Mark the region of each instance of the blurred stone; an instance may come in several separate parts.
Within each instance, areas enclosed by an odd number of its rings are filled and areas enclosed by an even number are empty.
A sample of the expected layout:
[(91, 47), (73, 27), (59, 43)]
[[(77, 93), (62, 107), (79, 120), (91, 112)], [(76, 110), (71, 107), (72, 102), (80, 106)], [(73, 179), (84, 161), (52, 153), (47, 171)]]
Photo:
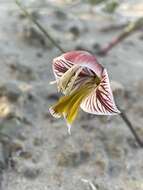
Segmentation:
[(57, 18), (63, 20), (65, 20), (67, 17), (66, 13), (65, 13), (61, 10), (55, 10), (54, 13)]
[(25, 133), (20, 131), (19, 133), (18, 131), (17, 137), (19, 140), (24, 141), (27, 139), (26, 134)]
[(119, 177), (123, 169), (126, 169), (118, 162), (116, 162), (112, 160), (110, 160), (108, 164), (108, 174), (112, 177), (116, 178)]
[(69, 32), (72, 33), (72, 34), (76, 39), (80, 34), (79, 28), (75, 26), (73, 26), (69, 28)]
[(19, 156), (22, 158), (27, 159), (31, 159), (32, 157), (32, 156), (31, 152), (25, 151), (20, 151)]
[(114, 144), (107, 144), (106, 146), (106, 150), (108, 154), (108, 156), (112, 158), (113, 159), (120, 159), (121, 158), (123, 153), (120, 147), (119, 148), (116, 144), (112, 143)]
[(33, 164), (27, 164), (27, 167), (26, 165), (24, 169), (23, 167), (23, 173), (26, 178), (31, 179), (31, 180), (36, 178), (40, 175), (41, 171), (41, 169), (35, 165)]
[(27, 94), (27, 98), (29, 101), (33, 101), (33, 102), (37, 100), (36, 98), (38, 97), (34, 96), (36, 95), (31, 92), (28, 92)]
[(21, 144), (20, 143), (13, 140), (12, 139), (11, 137), (1, 133), (0, 140), (1, 138), (2, 152), (5, 164), (5, 167), (7, 167), (12, 164), (14, 167), (15, 165), (15, 163), (13, 159), (13, 155), (22, 150), (23, 148)]
[(43, 139), (41, 138), (35, 137), (33, 141), (33, 144), (36, 146), (41, 146), (43, 143)]
[(37, 52), (36, 55), (38, 58), (42, 58), (43, 56), (42, 52)]
[(16, 142), (12, 142), (10, 145), (11, 152), (21, 152), (23, 150), (23, 146), (20, 142), (16, 141), (18, 142), (14, 141)]
[(60, 32), (64, 31), (63, 25), (60, 24), (62, 23), (57, 22), (59, 23), (54, 23), (52, 24), (52, 28), (57, 31), (61, 31)]
[(99, 175), (101, 175), (99, 176), (104, 175), (106, 167), (106, 162), (101, 158), (99, 159), (97, 159), (95, 163), (95, 170), (98, 176)]
[(35, 152), (32, 154), (32, 160), (31, 158), (32, 162), (32, 163), (37, 164), (41, 161), (42, 155), (40, 151), (40, 153), (38, 152), (33, 151)]
[(72, 35), (74, 39), (75, 39), (81, 36), (84, 32), (88, 32), (88, 30), (85, 25), (78, 20), (74, 21), (76, 22), (68, 22), (67, 26), (66, 27), (67, 31), (69, 31)]
[(22, 123), (18, 120), (16, 118), (12, 118), (10, 119), (4, 119), (0, 124), (0, 126), (1, 132), (11, 137), (12, 139), (12, 137), (16, 137), (19, 132), (23, 126), (23, 123)]
[(17, 79), (23, 81), (29, 81), (34, 80), (36, 79), (36, 75), (32, 69), (33, 68), (28, 67), (30, 66), (19, 64), (21, 63), (15, 63), (17, 62), (13, 63), (12, 63), (9, 65), (13, 75), (13, 73), (15, 74)]
[(127, 142), (131, 148), (135, 149), (140, 148), (137, 142), (134, 138), (135, 137), (130, 138), (132, 137), (128, 137), (127, 140)]
[(93, 131), (95, 128), (93, 125), (83, 124), (81, 126), (85, 131), (89, 132), (93, 132)]
[(95, 42), (96, 43), (93, 43), (92, 47), (95, 52), (99, 52), (99, 51), (101, 48), (99, 43)]
[(59, 154), (58, 159), (58, 164), (59, 166), (70, 167), (74, 167), (78, 166), (82, 164), (88, 160), (90, 156), (90, 153), (82, 150), (79, 152), (64, 152)]
[(0, 88), (0, 96), (5, 96), (11, 101), (17, 101), (18, 99), (22, 94), (22, 92), (18, 86), (15, 82), (8, 82), (6, 83), (1, 85)]

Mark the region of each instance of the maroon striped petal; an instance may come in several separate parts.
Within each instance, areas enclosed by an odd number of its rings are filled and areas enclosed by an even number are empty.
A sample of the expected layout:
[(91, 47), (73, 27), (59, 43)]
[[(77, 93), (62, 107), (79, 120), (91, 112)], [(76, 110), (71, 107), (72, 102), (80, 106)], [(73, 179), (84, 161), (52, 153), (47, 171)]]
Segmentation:
[(86, 112), (98, 115), (111, 115), (116, 114), (121, 112), (117, 109), (117, 108), (115, 104), (113, 96), (109, 82), (108, 74), (107, 73), (106, 69), (104, 69), (102, 74), (102, 78), (100, 84), (91, 92), (89, 96), (88, 96), (83, 100), (81, 104), (81, 108)]
[(55, 75), (56, 79), (58, 79), (69, 69), (75, 64), (75, 60), (77, 57), (78, 56), (82, 54), (89, 54), (88, 52), (80, 51), (71, 51), (66, 53), (65, 53), (58, 57), (53, 60), (53, 71)]
[(96, 57), (85, 51), (71, 51), (66, 53), (58, 57), (53, 60), (53, 69), (56, 79), (58, 79), (69, 69), (73, 66), (73, 65), (78, 64), (78, 65), (83, 67), (83, 70), (81, 74), (81, 77), (90, 76), (98, 75), (99, 78), (102, 74), (103, 68), (98, 62), (96, 58)]
[[(67, 71), (76, 65), (77, 65), (82, 68), (81, 72), (78, 75), (74, 82), (72, 90), (78, 89), (79, 87), (85, 83), (87, 79), (92, 76), (96, 76), (96, 75), (101, 78), (103, 70), (103, 67), (98, 62), (96, 58), (96, 57), (85, 51), (70, 51), (58, 57), (53, 60), (53, 69), (57, 84), (59, 84), (59, 80), (66, 72)], [(63, 93), (65, 94), (64, 91)]]
[(53, 60), (53, 71), (56, 78), (57, 79), (58, 79), (69, 69), (73, 66), (73, 62), (70, 61), (65, 59), (63, 55), (62, 55), (58, 57)]

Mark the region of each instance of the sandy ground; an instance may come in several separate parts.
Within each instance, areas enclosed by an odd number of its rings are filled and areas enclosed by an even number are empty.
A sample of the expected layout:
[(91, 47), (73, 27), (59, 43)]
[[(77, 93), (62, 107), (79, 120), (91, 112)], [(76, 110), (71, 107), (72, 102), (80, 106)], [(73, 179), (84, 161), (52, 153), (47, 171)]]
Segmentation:
[[(68, 136), (66, 125), (63, 120), (57, 120), (51, 117), (48, 110), (50, 105), (54, 104), (58, 98), (57, 91), (55, 86), (50, 86), (49, 82), (54, 79), (52, 72), (52, 59), (61, 53), (47, 40), (41, 34), (28, 20), (23, 17), (12, 1), (1, 2), (0, 9), (0, 117), (0, 127), (2, 132), (10, 136), (15, 144), (12, 148), (13, 151), (12, 156), (14, 167), (8, 166), (1, 169), (1, 190), (95, 190), (143, 190), (143, 150), (138, 147), (132, 135), (124, 123), (119, 116), (108, 117), (98, 116), (91, 116), (85, 113), (81, 112), (72, 129), (72, 135)], [(55, 10), (54, 6), (42, 6), (40, 10), (35, 7), (40, 7), (38, 0), (34, 9), (36, 13), (39, 12), (41, 16), (36, 15), (45, 28), (58, 40), (62, 47), (66, 50), (78, 49), (83, 48), (93, 52), (96, 51), (97, 44), (101, 45), (109, 42), (112, 37), (118, 34), (121, 30), (105, 32), (100, 32), (100, 29), (104, 26), (122, 21), (119, 13), (112, 19), (104, 15), (104, 18), (95, 14), (89, 5), (85, 4), (74, 5), (63, 9), (63, 11)], [(143, 38), (141, 32), (137, 32), (115, 48), (104, 58), (99, 57), (99, 61), (107, 68), (111, 80), (115, 81), (120, 85), (115, 87), (120, 93), (115, 92), (121, 107), (125, 109), (134, 126), (143, 140), (143, 103), (142, 99), (143, 89)], [(3, 154), (6, 155), (9, 144), (4, 143), (0, 150), (0, 159), (1, 166), (3, 166)], [(94, 189), (89, 185), (89, 181), (94, 184)], [(85, 180), (89, 180), (88, 184)]]

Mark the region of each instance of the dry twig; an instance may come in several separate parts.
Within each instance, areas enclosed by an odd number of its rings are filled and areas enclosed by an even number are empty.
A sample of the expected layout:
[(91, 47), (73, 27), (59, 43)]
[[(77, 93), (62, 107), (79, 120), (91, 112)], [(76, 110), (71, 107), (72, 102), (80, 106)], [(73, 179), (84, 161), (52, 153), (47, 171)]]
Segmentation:
[(134, 22), (130, 22), (117, 37), (111, 40), (111, 42), (110, 42), (104, 47), (99, 50), (98, 54), (104, 56), (114, 47), (121, 42), (126, 38), (128, 37), (135, 32), (141, 29), (142, 27), (143, 29), (143, 17), (142, 17), (138, 19)]

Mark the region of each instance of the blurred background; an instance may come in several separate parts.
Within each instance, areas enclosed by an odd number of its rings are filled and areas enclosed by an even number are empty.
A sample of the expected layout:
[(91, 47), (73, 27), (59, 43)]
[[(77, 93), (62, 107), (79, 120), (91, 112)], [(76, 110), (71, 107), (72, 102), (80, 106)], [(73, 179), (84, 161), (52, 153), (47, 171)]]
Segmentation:
[[(61, 54), (58, 48), (51, 43), (39, 29), (23, 12), (17, 5), (14, 0), (0, 0), (0, 143), (0, 189), (5, 190), (119, 190), (143, 190), (143, 150), (138, 145), (130, 131), (119, 116), (96, 116), (84, 113), (81, 111), (72, 128), (71, 136), (68, 135), (65, 121), (61, 119), (57, 120), (51, 116), (48, 110), (50, 106), (58, 100), (59, 96), (55, 85), (48, 84), (55, 79), (52, 70), (52, 60)], [(143, 139), (143, 0), (39, 0), (21, 0), (21, 3), (26, 9), (47, 31), (52, 37), (65, 51), (76, 50), (86, 50), (96, 55), (100, 63), (107, 68), (114, 96), (119, 105), (127, 114), (140, 138)], [(128, 34), (103, 56), (101, 50), (105, 50), (109, 43), (117, 40), (120, 35), (124, 33), (125, 29), (130, 29), (128, 26), (134, 26), (138, 21), (139, 25), (131, 32), (129, 30)]]

